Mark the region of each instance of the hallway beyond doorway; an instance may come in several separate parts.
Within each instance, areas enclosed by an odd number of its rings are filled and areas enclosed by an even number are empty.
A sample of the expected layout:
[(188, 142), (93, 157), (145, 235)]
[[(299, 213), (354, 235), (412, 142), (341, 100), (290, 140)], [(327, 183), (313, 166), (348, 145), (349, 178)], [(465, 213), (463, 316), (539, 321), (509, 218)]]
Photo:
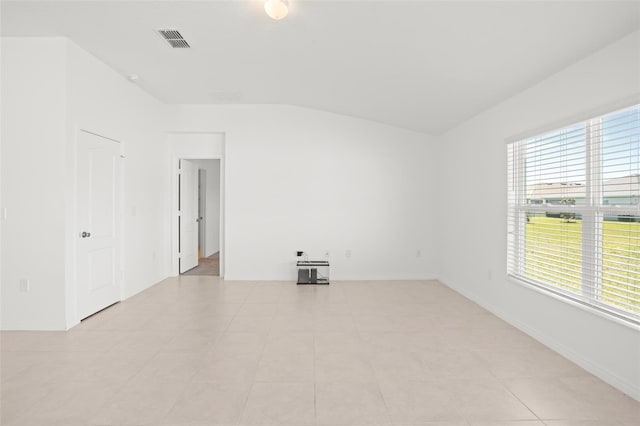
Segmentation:
[(219, 276), (219, 252), (217, 252), (212, 255), (208, 257), (200, 257), (198, 261), (198, 266), (190, 270), (185, 272), (180, 275), (198, 275), (215, 276)]

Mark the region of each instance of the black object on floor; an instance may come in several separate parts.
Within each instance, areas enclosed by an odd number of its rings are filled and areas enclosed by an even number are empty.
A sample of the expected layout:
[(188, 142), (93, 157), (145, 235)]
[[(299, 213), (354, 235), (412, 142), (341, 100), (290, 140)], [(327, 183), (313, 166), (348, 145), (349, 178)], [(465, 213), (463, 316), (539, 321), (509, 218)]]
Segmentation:
[(298, 277), (297, 285), (306, 284), (312, 284), (327, 285), (330, 283), (329, 278), (329, 261), (297, 261)]

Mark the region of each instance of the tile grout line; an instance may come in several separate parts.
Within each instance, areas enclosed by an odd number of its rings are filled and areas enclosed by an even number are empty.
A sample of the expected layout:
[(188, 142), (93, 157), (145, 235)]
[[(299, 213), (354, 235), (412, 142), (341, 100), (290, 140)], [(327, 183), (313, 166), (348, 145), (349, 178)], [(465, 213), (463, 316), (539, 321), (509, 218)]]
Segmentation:
[[(266, 341), (265, 341), (257, 361), (253, 375), (253, 378), (249, 384), (247, 392), (242, 408), (239, 412), (238, 417), (236, 421), (236, 425), (241, 425), (243, 416), (247, 408), (250, 395), (256, 383), (256, 379), (261, 360), (266, 350)], [(246, 304), (250, 294), (256, 289), (254, 287), (247, 295), (238, 311)], [(267, 342), (271, 332), (271, 328), (267, 333)], [(239, 315), (237, 312), (234, 316), (234, 318)], [(229, 325), (230, 328), (231, 321)], [(272, 324), (270, 327), (274, 326)]]
[(495, 377), (498, 382), (515, 398), (534, 415), (538, 421), (543, 422), (541, 423), (546, 424), (543, 420), (543, 419), (539, 417), (535, 411), (531, 408), (519, 397), (505, 384), (503, 380), (499, 378), (489, 369), (490, 374)]

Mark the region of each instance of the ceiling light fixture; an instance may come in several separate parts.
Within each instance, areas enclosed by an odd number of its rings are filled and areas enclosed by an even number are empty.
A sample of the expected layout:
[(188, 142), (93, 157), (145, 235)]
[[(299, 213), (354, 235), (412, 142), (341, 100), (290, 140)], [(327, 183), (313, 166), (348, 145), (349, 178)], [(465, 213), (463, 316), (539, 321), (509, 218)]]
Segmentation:
[(269, 17), (276, 20), (280, 20), (286, 17), (288, 13), (289, 6), (288, 5), (288, 0), (266, 0), (264, 7), (265, 11)]

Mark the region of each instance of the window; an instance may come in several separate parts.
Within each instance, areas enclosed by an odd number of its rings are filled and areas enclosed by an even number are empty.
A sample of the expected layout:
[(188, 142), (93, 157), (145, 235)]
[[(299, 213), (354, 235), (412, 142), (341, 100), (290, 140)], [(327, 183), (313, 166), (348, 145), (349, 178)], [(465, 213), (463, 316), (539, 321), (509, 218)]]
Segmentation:
[(548, 133), (508, 144), (508, 274), (512, 277), (640, 325), (640, 104), (631, 108), (597, 117)]

